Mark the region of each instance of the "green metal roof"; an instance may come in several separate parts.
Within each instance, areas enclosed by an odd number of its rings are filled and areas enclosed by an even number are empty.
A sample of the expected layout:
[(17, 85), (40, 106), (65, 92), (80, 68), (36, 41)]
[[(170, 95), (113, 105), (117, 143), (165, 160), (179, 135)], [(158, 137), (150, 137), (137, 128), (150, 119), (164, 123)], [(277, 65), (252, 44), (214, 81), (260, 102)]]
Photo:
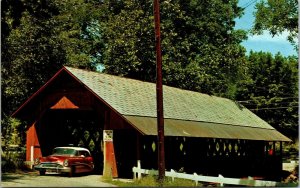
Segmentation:
[[(229, 125), (235, 125), (247, 127), (252, 127), (268, 129), (274, 129), (274, 128), (243, 106), (233, 101), (228, 99), (195, 92), (167, 86), (163, 86), (164, 108), (164, 115), (165, 119), (173, 119), (189, 121), (194, 121), (215, 123)], [(109, 104), (114, 109), (124, 116), (133, 116), (156, 117), (156, 85), (152, 83), (135, 80), (101, 73), (66, 67), (64, 67), (97, 95)]]
[[(202, 122), (196, 121), (191, 121), (168, 119), (164, 119), (164, 136), (173, 136), (196, 137), (212, 138), (235, 139), (253, 140), (276, 141), (292, 141), (286, 137), (276, 130), (274, 129), (265, 129), (253, 127), (227, 125), (223, 124)], [(157, 119), (152, 117), (126, 116), (124, 117), (135, 126), (137, 130), (144, 133), (146, 135), (157, 135)]]

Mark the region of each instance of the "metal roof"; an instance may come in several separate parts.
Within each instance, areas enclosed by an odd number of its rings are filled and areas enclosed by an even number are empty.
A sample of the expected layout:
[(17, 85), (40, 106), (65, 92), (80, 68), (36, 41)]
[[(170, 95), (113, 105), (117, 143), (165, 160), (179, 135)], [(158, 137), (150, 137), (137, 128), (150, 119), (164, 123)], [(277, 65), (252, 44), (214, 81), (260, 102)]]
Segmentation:
[[(266, 140), (291, 141), (277, 131), (266, 122), (238, 103), (228, 99), (176, 88), (167, 86), (163, 86), (165, 128), (166, 136), (186, 136), (205, 137), (241, 139)], [(153, 83), (146, 82), (95, 72), (68, 67), (64, 67), (65, 70), (80, 82), (84, 84), (87, 88), (104, 101), (137, 129), (139, 129), (143, 134), (150, 135), (157, 134), (155, 129), (156, 123), (155, 119), (156, 117), (156, 85)]]
[[(275, 129), (268, 129), (242, 126), (213, 123), (203, 122), (189, 121), (170, 119), (164, 119), (164, 132), (165, 136), (176, 136), (193, 137), (212, 138), (235, 139), (255, 140), (278, 141), (291, 141)], [(125, 116), (126, 119), (134, 125), (135, 125), (137, 129), (147, 135), (157, 135), (157, 118), (146, 117), (130, 116)]]

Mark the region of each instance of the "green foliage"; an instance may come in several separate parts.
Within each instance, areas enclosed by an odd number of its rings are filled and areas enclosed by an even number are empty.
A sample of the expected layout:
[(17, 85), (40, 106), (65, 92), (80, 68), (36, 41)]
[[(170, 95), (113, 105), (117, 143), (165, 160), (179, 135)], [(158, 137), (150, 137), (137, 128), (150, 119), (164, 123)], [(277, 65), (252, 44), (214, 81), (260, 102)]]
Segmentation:
[(24, 141), (25, 135), (24, 127), (20, 121), (16, 119), (9, 117), (4, 117), (1, 121), (1, 152), (1, 166), (2, 172), (14, 172), (19, 168), (24, 168), (25, 154), (25, 150), (24, 150), (20, 147), (24, 145)]
[(24, 162), (25, 162), (25, 158), (26, 152), (19, 147), (20, 148), (15, 148), (19, 150), (13, 150), (12, 152), (11, 148), (7, 147), (4, 152), (5, 153), (1, 154), (1, 168), (2, 172), (16, 172), (18, 169), (23, 170), (27, 170), (27, 167)]
[(14, 118), (8, 117), (4, 117), (1, 121), (1, 135), (3, 139), (2, 141), (2, 145), (6, 146), (6, 147), (10, 145), (20, 145), (24, 143), (22, 139), (23, 137), (22, 133), (24, 133), (24, 130), (22, 125), (20, 121)]
[(298, 137), (298, 66), (297, 59), (292, 57), (285, 58), (278, 53), (274, 58), (270, 53), (258, 52), (250, 52), (247, 63), (248, 73), (247, 71), (248, 79), (243, 82), (241, 82), (238, 91), (237, 100), (241, 100), (243, 105), (244, 105), (270, 124), (281, 132), (293, 138)]
[(64, 65), (66, 65), (94, 70), (101, 60), (99, 51), (103, 48), (102, 40), (100, 35), (101, 31), (97, 29), (98, 25), (99, 9), (96, 8), (100, 3), (95, 1), (73, 0), (62, 0), (48, 1), (44, 0), (38, 1), (16, 1), (2, 1), (3, 9), (1, 23), (4, 27), (5, 32), (1, 34), (2, 40), (2, 49), (1, 53), (2, 59), (1, 68), (2, 78), (1, 82), (2, 88), (2, 97), (3, 105), (2, 114), (10, 114), (54, 74), (58, 70)]
[[(234, 19), (242, 14), (241, 10), (237, 5), (237, 1), (232, 1), (224, 2), (220, 0), (208, 1), (194, 1), (166, 0), (161, 2), (161, 26), (163, 65), (163, 78), (164, 84), (181, 88), (220, 95), (234, 95), (233, 85), (242, 77), (245, 50), (239, 43), (246, 38), (246, 33), (241, 30), (234, 30)], [(109, 73), (147, 81), (154, 82), (156, 78), (156, 73), (153, 8), (150, 1), (137, 1), (128, 0), (120, 2), (116, 1), (106, 3), (106, 7), (104, 23), (105, 27), (104, 35), (106, 46), (104, 57), (105, 72)]]
[(154, 80), (155, 68), (155, 60), (154, 39), (154, 31), (151, 1), (134, 1), (126, 0), (128, 1), (116, 2), (113, 1), (106, 4), (107, 13), (106, 18), (103, 23), (105, 29), (104, 33), (105, 37), (106, 49), (104, 55), (104, 59), (105, 71), (109, 73), (136, 78), (139, 78), (143, 80)]
[(298, 34), (298, 0), (270, 0), (266, 1), (261, 1), (256, 4), (255, 21), (253, 28), (253, 34), (261, 34), (264, 30), (268, 30), (272, 35), (280, 34), (285, 31), (287, 31), (291, 34), (288, 36), (288, 40), (296, 45), (295, 40)]
[(292, 161), (298, 161), (299, 159), (299, 141), (295, 141), (297, 142), (285, 143), (284, 142), (283, 149), (283, 162), (290, 163)]

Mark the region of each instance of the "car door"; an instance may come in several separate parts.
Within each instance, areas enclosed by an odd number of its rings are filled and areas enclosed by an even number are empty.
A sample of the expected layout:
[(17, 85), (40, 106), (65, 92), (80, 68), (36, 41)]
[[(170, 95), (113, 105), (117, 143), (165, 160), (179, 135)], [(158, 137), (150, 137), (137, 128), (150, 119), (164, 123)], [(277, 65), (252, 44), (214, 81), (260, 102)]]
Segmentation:
[(80, 150), (78, 150), (76, 154), (76, 156), (74, 160), (75, 160), (76, 170), (76, 172), (85, 172), (86, 170), (86, 161), (84, 153), (84, 151)]
[(92, 171), (94, 167), (93, 160), (93, 159), (89, 152), (87, 151), (83, 151), (85, 166), (86, 171)]

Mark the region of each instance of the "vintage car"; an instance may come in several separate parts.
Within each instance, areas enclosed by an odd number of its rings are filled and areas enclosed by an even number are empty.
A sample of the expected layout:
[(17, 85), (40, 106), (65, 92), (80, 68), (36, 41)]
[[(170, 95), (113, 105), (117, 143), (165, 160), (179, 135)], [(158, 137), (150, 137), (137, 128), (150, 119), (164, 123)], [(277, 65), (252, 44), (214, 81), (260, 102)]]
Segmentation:
[(72, 177), (75, 173), (88, 172), (92, 172), (94, 168), (93, 158), (92, 157), (89, 150), (85, 148), (79, 147), (56, 147), (51, 155), (46, 157), (42, 157), (35, 159), (34, 164), (34, 169), (39, 171), (40, 175), (45, 175), (46, 172), (63, 173), (65, 173)]

